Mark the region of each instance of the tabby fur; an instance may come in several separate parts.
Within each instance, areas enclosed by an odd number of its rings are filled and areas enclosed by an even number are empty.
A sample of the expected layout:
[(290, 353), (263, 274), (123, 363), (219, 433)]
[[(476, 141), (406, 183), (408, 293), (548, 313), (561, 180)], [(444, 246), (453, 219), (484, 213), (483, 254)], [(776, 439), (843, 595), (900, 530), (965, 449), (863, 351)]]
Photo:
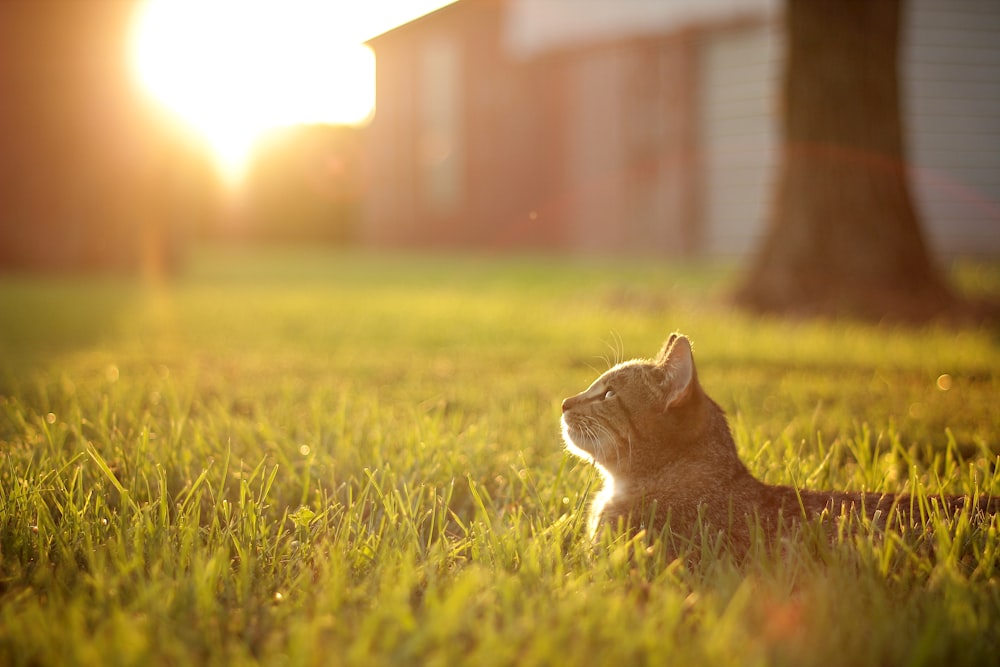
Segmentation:
[[(699, 383), (689, 340), (680, 334), (671, 335), (654, 360), (630, 360), (612, 367), (583, 392), (562, 401), (562, 438), (570, 452), (594, 464), (602, 474), (605, 485), (592, 504), (589, 525), (592, 536), (604, 528), (664, 532), (678, 543), (692, 545), (705, 535), (721, 537), (735, 553), (746, 553), (757, 535), (770, 542), (802, 520), (825, 515), (836, 519), (865, 517), (884, 527), (889, 518), (906, 524), (918, 506), (912, 496), (848, 491), (817, 491), (763, 483), (754, 477), (740, 459), (724, 411), (705, 393)], [(997, 499), (956, 496), (931, 496), (931, 503), (944, 505), (950, 514), (968, 508), (995, 514)]]

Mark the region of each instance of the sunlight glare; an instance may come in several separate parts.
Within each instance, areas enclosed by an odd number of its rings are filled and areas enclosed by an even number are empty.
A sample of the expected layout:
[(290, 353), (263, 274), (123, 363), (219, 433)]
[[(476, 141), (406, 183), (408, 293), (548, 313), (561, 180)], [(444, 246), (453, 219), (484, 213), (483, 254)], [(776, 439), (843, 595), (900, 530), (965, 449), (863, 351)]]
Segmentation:
[(296, 124), (317, 123), (358, 124), (370, 117), (374, 104), (374, 56), (358, 36), (344, 32), (343, 10), (336, 3), (310, 2), (256, 3), (232, 1), (146, 0), (137, 16), (133, 37), (132, 62), (142, 87), (200, 134), (212, 149), (225, 176), (238, 181), (256, 139), (268, 129)]

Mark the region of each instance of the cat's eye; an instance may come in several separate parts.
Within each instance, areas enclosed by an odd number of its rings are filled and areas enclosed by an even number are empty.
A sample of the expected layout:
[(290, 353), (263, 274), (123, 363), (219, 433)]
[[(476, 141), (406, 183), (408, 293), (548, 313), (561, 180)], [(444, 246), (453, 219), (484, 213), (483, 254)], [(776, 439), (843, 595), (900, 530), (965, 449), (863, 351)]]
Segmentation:
[(612, 398), (616, 395), (614, 390), (609, 388), (610, 389), (607, 389), (603, 396), (603, 400), (607, 400)]

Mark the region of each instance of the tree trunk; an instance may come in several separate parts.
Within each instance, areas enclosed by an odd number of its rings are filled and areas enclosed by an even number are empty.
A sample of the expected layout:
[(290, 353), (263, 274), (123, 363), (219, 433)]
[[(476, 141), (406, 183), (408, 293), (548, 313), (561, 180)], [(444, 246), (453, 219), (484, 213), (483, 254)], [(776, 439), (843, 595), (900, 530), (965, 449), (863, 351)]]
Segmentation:
[(768, 234), (738, 296), (751, 307), (767, 310), (882, 316), (927, 317), (949, 307), (951, 294), (932, 262), (924, 240), (908, 186), (898, 78), (900, 0), (786, 0), (787, 58), (783, 92), (784, 136)]

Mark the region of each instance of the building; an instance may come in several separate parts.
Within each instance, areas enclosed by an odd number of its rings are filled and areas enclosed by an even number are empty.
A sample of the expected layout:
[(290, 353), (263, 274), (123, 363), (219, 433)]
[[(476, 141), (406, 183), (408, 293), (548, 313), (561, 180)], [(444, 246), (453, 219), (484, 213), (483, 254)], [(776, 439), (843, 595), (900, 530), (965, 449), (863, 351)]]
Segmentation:
[[(781, 4), (778, 0), (630, 1), (611, 3), (600, 0), (463, 0), (372, 39), (377, 61), (376, 112), (369, 132), (371, 185), (368, 189), (363, 237), (369, 244), (397, 246), (560, 249), (586, 253), (685, 256), (733, 256), (752, 251), (763, 232), (779, 137), (778, 95), (782, 56)], [(1000, 255), (1000, 6), (983, 0), (911, 0), (903, 20), (901, 67), (913, 189), (932, 247), (940, 254)]]
[(371, 40), (377, 58), (375, 118), (369, 129), (370, 183), (363, 239), (374, 244), (440, 246), (549, 245), (561, 242), (559, 230), (548, 219), (545, 200), (558, 186), (551, 160), (558, 154), (557, 137), (550, 126), (560, 99), (549, 87), (545, 62), (520, 62), (511, 57), (504, 47), (504, 4), (488, 1), (459, 2)]

